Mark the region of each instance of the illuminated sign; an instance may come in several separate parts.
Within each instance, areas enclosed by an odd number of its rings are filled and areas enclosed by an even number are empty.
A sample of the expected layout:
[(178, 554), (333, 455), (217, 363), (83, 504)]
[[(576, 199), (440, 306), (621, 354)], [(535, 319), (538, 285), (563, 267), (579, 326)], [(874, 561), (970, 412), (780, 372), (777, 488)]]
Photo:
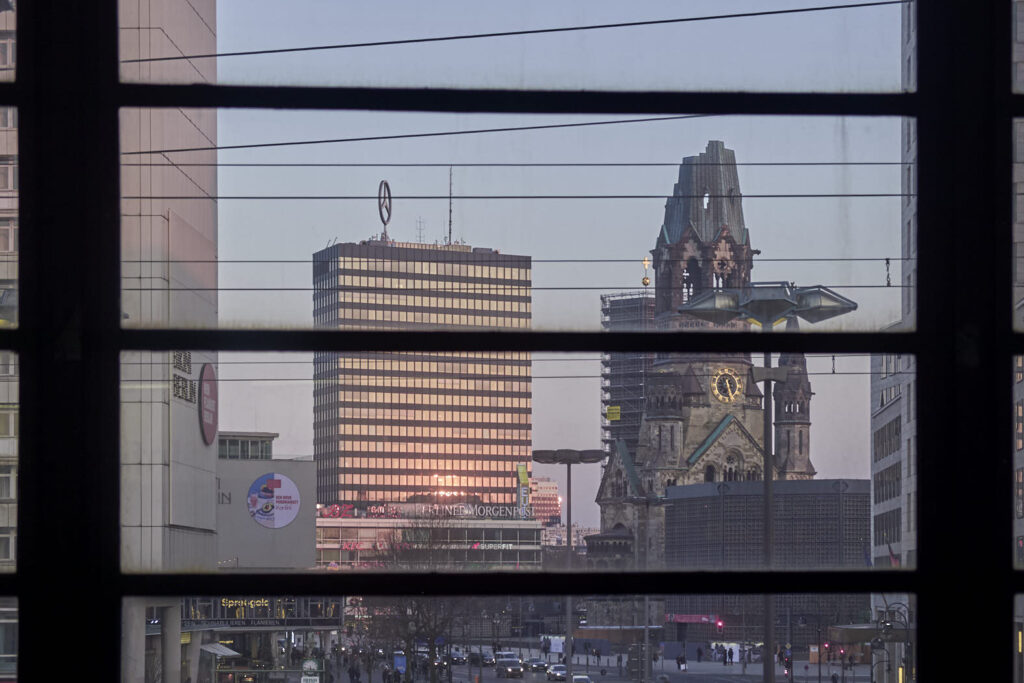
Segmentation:
[(212, 445), (216, 439), (218, 424), (218, 394), (216, 376), (212, 364), (204, 364), (201, 371), (199, 380), (200, 388), (199, 412), (200, 431), (205, 445)]
[(245, 599), (221, 598), (220, 605), (226, 608), (249, 607), (249, 608), (270, 607), (270, 602), (268, 598), (255, 598)]
[(269, 528), (282, 528), (291, 523), (297, 515), (301, 504), (301, 499), (296, 484), (288, 477), (279, 473), (267, 473), (255, 480), (248, 490), (247, 505), (251, 517), (262, 526)]
[[(492, 519), (533, 519), (533, 507), (529, 505), (498, 505), (467, 503), (435, 504), (405, 503), (372, 505), (358, 508), (348, 502), (323, 506), (319, 509), (318, 516), (326, 518), (381, 518), (404, 519), (431, 518), (469, 518)], [(527, 485), (524, 500), (528, 501), (529, 489)], [(516, 491), (521, 495), (525, 492)]]

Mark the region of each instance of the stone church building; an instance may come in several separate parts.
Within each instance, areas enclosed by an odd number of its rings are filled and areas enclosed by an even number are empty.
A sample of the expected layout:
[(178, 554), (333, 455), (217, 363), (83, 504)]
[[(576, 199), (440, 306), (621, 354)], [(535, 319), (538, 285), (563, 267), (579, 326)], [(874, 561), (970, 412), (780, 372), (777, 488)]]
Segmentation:
[[(644, 378), (644, 408), (635, 451), (619, 440), (606, 463), (596, 499), (601, 511), (601, 533), (587, 537), (587, 563), (594, 568), (621, 568), (656, 569), (664, 566), (664, 505), (667, 487), (706, 482), (762, 480), (763, 475), (763, 394), (754, 380), (750, 353), (660, 354)], [(702, 154), (684, 159), (652, 253), (655, 277), (655, 325), (661, 329), (706, 329), (710, 324), (677, 311), (690, 298), (710, 289), (741, 287), (750, 283), (754, 251), (744, 221), (735, 154), (720, 141), (710, 141)], [(810, 404), (813, 395), (803, 354), (782, 354), (777, 365), (790, 368), (787, 381), (774, 384), (775, 479), (810, 479), (816, 474), (810, 458)], [(735, 320), (728, 329), (745, 329), (749, 323)], [(791, 330), (797, 320), (789, 319), (786, 326)]]

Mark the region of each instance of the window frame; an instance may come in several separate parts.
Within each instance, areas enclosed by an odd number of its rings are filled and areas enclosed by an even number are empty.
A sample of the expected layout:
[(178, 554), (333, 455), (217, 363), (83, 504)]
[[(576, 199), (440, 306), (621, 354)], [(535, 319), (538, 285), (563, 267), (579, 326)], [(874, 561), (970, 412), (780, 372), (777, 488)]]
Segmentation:
[[(20, 164), (20, 239), (19, 328), (0, 330), (0, 347), (19, 352), (21, 419), (17, 554), (19, 573), (0, 576), (0, 594), (19, 597), (19, 661), (32, 662), (52, 657), (52, 615), (62, 613), (70, 587), (90, 596), (89, 627), (101, 637), (66, 643), (61, 654), (105, 672), (120, 670), (121, 598), (133, 595), (180, 596), (266, 592), (299, 595), (402, 594), (412, 585), (431, 594), (605, 594), (678, 592), (681, 580), (695, 593), (881, 591), (917, 593), (918, 662), (921, 679), (942, 679), (948, 659), (948, 575), (971, 587), (970, 614), (995, 634), (995, 654), (971, 664), (978, 679), (1009, 680), (1012, 676), (1013, 595), (1024, 586), (1011, 561), (1013, 491), (997, 468), (964, 463), (965, 454), (988, 454), (1005, 473), (1012, 448), (1012, 355), (1024, 353), (1024, 337), (1012, 329), (1012, 117), (1024, 115), (1024, 97), (1011, 93), (1012, 3), (946, 0), (917, 3), (917, 92), (899, 93), (568, 92), (123, 84), (118, 81), (117, 1), (36, 0), (18, 4), (18, 82), (0, 84), (0, 106), (18, 107)], [(917, 524), (919, 560), (915, 569), (825, 572), (745, 572), (692, 575), (675, 572), (556, 574), (509, 573), (425, 575), (395, 582), (392, 576), (121, 574), (118, 495), (109, 495), (119, 480), (119, 355), (122, 350), (219, 350), (486, 350), (624, 352), (753, 350), (916, 354), (920, 448), (930, 466), (918, 469)], [(917, 140), (918, 290), (915, 331), (899, 333), (710, 333), (366, 332), (205, 330), (122, 330), (120, 309), (118, 108), (163, 106), (631, 114), (705, 113), (914, 116)], [(963, 249), (965, 226), (985, 226), (986, 241), (1006, 248)], [(51, 537), (66, 539), (63, 554), (77, 559), (74, 573), (52, 559)], [(52, 514), (55, 501), (74, 512), (78, 534), (66, 534), (67, 516)], [(21, 680), (44, 680), (45, 667), (25, 668)], [(971, 539), (970, 553), (949, 538)], [(90, 173), (83, 173), (79, 159), (90, 159)]]

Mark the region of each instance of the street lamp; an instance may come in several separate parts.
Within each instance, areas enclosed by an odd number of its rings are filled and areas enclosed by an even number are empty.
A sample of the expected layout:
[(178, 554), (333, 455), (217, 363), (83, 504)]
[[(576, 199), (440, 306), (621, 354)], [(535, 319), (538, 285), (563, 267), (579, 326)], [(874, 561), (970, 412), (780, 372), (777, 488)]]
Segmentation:
[[(740, 288), (719, 288), (708, 290), (693, 297), (679, 308), (680, 312), (717, 325), (724, 325), (734, 320), (745, 319), (760, 326), (764, 332), (770, 332), (775, 325), (785, 320), (798, 317), (810, 323), (816, 323), (856, 310), (857, 304), (824, 286), (796, 287), (792, 282), (772, 282), (752, 283)], [(772, 568), (774, 536), (772, 486), (775, 470), (773, 461), (772, 424), (772, 381), (786, 381), (789, 369), (771, 369), (771, 352), (765, 351), (763, 368), (754, 368), (754, 381), (764, 381), (763, 474), (764, 487), (763, 514), (763, 555), (766, 569)], [(774, 646), (774, 596), (764, 595), (765, 623), (765, 651)], [(762, 656), (765, 683), (774, 683), (775, 677), (773, 657)]]
[[(554, 450), (533, 450), (533, 461), (543, 464), (564, 464), (566, 468), (566, 542), (567, 552), (566, 569), (571, 571), (573, 558), (571, 486), (572, 465), (598, 463), (606, 457), (605, 451), (598, 449), (579, 450), (575, 449), (558, 449)], [(573, 634), (572, 616), (572, 595), (566, 595), (566, 636), (563, 648), (566, 664), (566, 680), (572, 682), (572, 675), (571, 646)]]
[(880, 636), (875, 639), (880, 642), (891, 639), (894, 627), (898, 626), (903, 629), (903, 643), (902, 662), (899, 672), (912, 681), (914, 677), (913, 656), (910, 638), (910, 607), (904, 602), (886, 602), (886, 615), (878, 620), (877, 627)]

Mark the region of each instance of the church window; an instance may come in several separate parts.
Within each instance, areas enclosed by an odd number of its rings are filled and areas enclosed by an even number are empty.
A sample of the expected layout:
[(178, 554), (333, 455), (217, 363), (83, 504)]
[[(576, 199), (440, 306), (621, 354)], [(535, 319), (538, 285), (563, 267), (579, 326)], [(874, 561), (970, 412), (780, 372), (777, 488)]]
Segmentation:
[(705, 470), (705, 475), (704, 482), (715, 482), (715, 470), (714, 466), (708, 465)]
[(663, 427), (659, 425), (658, 430), (658, 451), (660, 452), (663, 447)]
[(798, 455), (803, 455), (803, 433), (801, 430), (798, 434)]
[(786, 447), (785, 451), (786, 455), (791, 454), (791, 430), (787, 430), (786, 435)]
[(675, 448), (675, 427), (674, 425), (670, 427), (670, 448), (673, 449)]

